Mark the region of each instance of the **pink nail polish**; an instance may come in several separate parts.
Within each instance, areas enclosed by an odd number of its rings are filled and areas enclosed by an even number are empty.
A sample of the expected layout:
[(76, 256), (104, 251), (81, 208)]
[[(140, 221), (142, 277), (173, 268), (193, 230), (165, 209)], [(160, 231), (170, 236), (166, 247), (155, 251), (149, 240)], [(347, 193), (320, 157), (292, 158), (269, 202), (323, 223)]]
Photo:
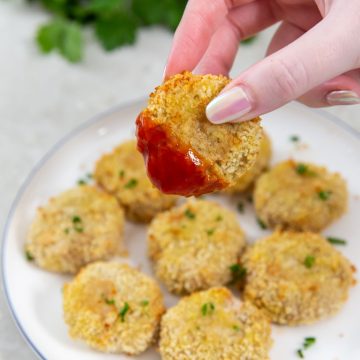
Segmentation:
[(209, 121), (215, 124), (220, 124), (230, 122), (235, 120), (239, 120), (243, 116), (251, 111), (252, 107), (250, 100), (245, 91), (242, 87), (236, 86), (218, 96), (209, 103), (206, 109), (206, 114)]
[(327, 102), (331, 105), (349, 105), (360, 104), (360, 98), (358, 94), (352, 91), (348, 90), (336, 90), (338, 91), (333, 91), (327, 94), (326, 98)]

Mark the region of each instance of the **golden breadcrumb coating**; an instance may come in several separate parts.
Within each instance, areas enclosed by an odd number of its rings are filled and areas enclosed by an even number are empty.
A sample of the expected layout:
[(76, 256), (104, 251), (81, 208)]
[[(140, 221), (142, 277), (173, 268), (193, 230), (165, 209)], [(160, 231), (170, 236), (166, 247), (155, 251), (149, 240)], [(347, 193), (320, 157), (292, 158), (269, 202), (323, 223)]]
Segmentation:
[(276, 323), (289, 325), (310, 324), (334, 314), (341, 308), (347, 299), (350, 287), (354, 284), (352, 264), (348, 260), (320, 235), (308, 232), (276, 232), (270, 236), (257, 242), (247, 250), (242, 259), (242, 263), (247, 270), (246, 282), (244, 293), (245, 299), (250, 301), (260, 308)]
[[(205, 113), (206, 106), (231, 80), (221, 75), (195, 75), (187, 72), (173, 76), (161, 85), (150, 95), (147, 108), (141, 114), (142, 119), (150, 120), (152, 127), (156, 126), (157, 131), (161, 130), (169, 136), (166, 145), (169, 151), (183, 152), (184, 158), (189, 159), (202, 171), (205, 181), (200, 187), (193, 186), (188, 189), (183, 189), (176, 193), (188, 196), (219, 190), (234, 184), (255, 162), (258, 154), (262, 135), (262, 131), (259, 118), (244, 122), (215, 125), (209, 122)], [(164, 190), (171, 191), (165, 184), (167, 177), (157, 179), (158, 169), (152, 169), (155, 174), (153, 178), (155, 184)], [(138, 142), (140, 148), (149, 150), (153, 144), (148, 144), (151, 140), (144, 141), (139, 136), (142, 131), (138, 131)], [(160, 149), (151, 150), (146, 158), (159, 156)], [(157, 164), (158, 168), (165, 166), (160, 159), (153, 159)], [(178, 162), (173, 162), (172, 167), (178, 166)], [(138, 121), (138, 130), (142, 127)], [(152, 172), (148, 165), (150, 176)], [(189, 184), (193, 185), (189, 179)]]
[(227, 288), (212, 288), (208, 290), (196, 293), (181, 299), (177, 305), (169, 309), (163, 317), (161, 322), (160, 349), (162, 360), (269, 360), (269, 350), (271, 346), (271, 330), (269, 321), (260, 310), (247, 301), (243, 303), (234, 297)]
[(146, 350), (157, 338), (161, 316), (164, 312), (163, 298), (159, 288), (155, 281), (139, 271), (127, 265), (113, 262), (97, 262), (83, 268), (73, 280), (64, 286), (63, 293), (63, 305), (65, 321), (69, 327), (69, 333), (71, 337), (84, 340), (91, 347), (104, 352), (117, 353), (123, 353), (131, 355), (139, 354)]
[(147, 176), (143, 158), (136, 148), (136, 143), (134, 139), (121, 144), (110, 153), (103, 156), (97, 162), (94, 174), (95, 181), (108, 192), (116, 196), (116, 197), (125, 210), (126, 216), (133, 221), (148, 222), (159, 212), (169, 209), (175, 204), (177, 197), (163, 194), (156, 188), (151, 183)]
[(297, 162), (289, 160), (278, 164), (268, 172), (262, 175), (255, 184), (254, 198), (255, 208), (259, 218), (269, 227), (275, 228), (304, 231), (320, 231), (340, 216), (346, 211), (348, 198), (346, 183), (338, 173), (330, 173), (325, 167), (321, 167), (314, 164)]
[(148, 231), (148, 253), (154, 264), (156, 275), (165, 284), (169, 291), (177, 294), (188, 293), (228, 283), (232, 276), (230, 266), (236, 263), (245, 246), (244, 234), (233, 213), (214, 202), (202, 200), (190, 200), (181, 206), (164, 213), (158, 215), (151, 224)]
[(244, 192), (251, 188), (256, 179), (266, 170), (269, 165), (270, 160), (272, 151), (271, 148), (271, 142), (269, 136), (263, 131), (263, 137), (260, 144), (260, 148), (259, 153), (254, 164), (239, 178), (234, 186), (229, 187), (225, 192), (234, 193)]
[(123, 251), (123, 239), (124, 215), (115, 198), (94, 187), (84, 185), (66, 191), (55, 197), (51, 198), (47, 204), (39, 208), (30, 229), (25, 246), (26, 253), (33, 258), (36, 264), (47, 270), (65, 273), (76, 273), (80, 268), (88, 263), (99, 260), (107, 259)]

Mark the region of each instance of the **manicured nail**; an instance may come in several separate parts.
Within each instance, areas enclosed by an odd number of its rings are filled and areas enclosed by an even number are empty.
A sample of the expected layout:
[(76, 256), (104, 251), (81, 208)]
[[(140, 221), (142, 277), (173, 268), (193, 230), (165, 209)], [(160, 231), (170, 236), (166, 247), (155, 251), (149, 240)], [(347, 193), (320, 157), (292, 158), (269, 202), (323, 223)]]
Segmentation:
[(338, 91), (333, 91), (327, 94), (326, 98), (327, 102), (331, 105), (349, 105), (360, 104), (360, 98), (358, 94), (352, 91), (348, 90), (336, 90)]
[(239, 120), (242, 116), (250, 112), (252, 108), (250, 100), (245, 91), (242, 87), (236, 86), (225, 92), (221, 94), (214, 99), (207, 105), (206, 112), (207, 117), (209, 121), (215, 124), (220, 124), (230, 122), (235, 120)]

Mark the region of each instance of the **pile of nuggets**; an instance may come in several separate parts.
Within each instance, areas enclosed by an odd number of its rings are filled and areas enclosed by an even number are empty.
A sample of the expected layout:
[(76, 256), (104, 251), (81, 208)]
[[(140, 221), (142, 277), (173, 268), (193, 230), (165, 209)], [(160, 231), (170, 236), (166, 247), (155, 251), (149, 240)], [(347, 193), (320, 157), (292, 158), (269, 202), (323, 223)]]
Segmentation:
[[(348, 195), (345, 182), (340, 175), (315, 164), (286, 160), (270, 168), (271, 144), (269, 136), (259, 126), (261, 139), (256, 160), (235, 182), (216, 196), (252, 195), (257, 218), (262, 226), (275, 230), (272, 234), (249, 245), (235, 214), (214, 201), (192, 198), (183, 201), (179, 196), (162, 194), (148, 179), (142, 156), (137, 150), (135, 139), (118, 145), (111, 153), (103, 155), (96, 164), (93, 175), (96, 185), (82, 184), (55, 197), (38, 210), (29, 232), (25, 247), (27, 257), (42, 268), (54, 272), (75, 274), (74, 279), (65, 285), (63, 291), (63, 305), (64, 317), (71, 337), (85, 341), (90, 347), (105, 352), (135, 355), (142, 353), (153, 344), (157, 344), (162, 358), (166, 360), (216, 360), (267, 360), (271, 346), (271, 323), (293, 326), (313, 323), (336, 314), (346, 301), (351, 286), (355, 284), (353, 266), (320, 232), (346, 211)], [(147, 247), (156, 278), (171, 293), (180, 296), (178, 303), (169, 309), (165, 308), (162, 291), (157, 281), (133, 267), (111, 259), (117, 255), (124, 256), (123, 238), (125, 218), (131, 222), (148, 223)], [(233, 294), (233, 288), (240, 290), (240, 297)], [(193, 81), (198, 81), (198, 76), (193, 76)], [(215, 81), (211, 76), (206, 81)], [(217, 93), (210, 93), (213, 98)]]

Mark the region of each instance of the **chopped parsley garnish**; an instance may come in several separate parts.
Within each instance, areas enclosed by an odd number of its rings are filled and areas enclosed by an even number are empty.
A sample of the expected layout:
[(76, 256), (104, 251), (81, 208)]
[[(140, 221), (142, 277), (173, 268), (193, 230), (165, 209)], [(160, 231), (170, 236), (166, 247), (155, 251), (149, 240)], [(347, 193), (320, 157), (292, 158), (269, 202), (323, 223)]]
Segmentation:
[(347, 243), (347, 241), (346, 240), (334, 237), (327, 237), (328, 242), (335, 245), (346, 245)]
[(315, 262), (315, 257), (310, 255), (306, 256), (306, 257), (304, 261), (304, 265), (308, 268), (312, 268)]
[(120, 178), (124, 178), (125, 174), (125, 171), (124, 170), (120, 170), (119, 172), (119, 176)]
[(306, 164), (300, 163), (298, 163), (295, 169), (298, 174), (301, 175), (315, 176), (317, 174), (314, 171), (310, 170), (308, 166)]
[(86, 176), (86, 178), (90, 179), (94, 178), (93, 177), (92, 173), (87, 173)]
[(300, 137), (296, 135), (292, 135), (290, 138), (290, 141), (295, 142), (299, 142), (300, 138)]
[(306, 349), (315, 344), (316, 342), (316, 338), (314, 337), (308, 337), (306, 338), (305, 338), (303, 346), (305, 350)]
[(234, 325), (232, 326), (233, 330), (238, 331), (240, 330), (240, 327), (238, 325)]
[(104, 300), (106, 304), (111, 305), (115, 305), (115, 301), (116, 300), (112, 299), (105, 298)]
[(319, 191), (318, 194), (319, 198), (324, 201), (328, 200), (330, 196), (333, 193), (330, 191)]
[(203, 304), (201, 308), (201, 312), (203, 316), (211, 315), (214, 311), (215, 310), (215, 306), (212, 302), (208, 302), (208, 303)]
[(136, 187), (138, 183), (138, 180), (133, 178), (129, 180), (124, 186), (125, 188), (130, 189)]
[(206, 231), (209, 236), (213, 235), (215, 231), (215, 229), (213, 228), (211, 229), (209, 229)]
[(236, 263), (236, 264), (231, 265), (229, 268), (232, 274), (233, 279), (232, 282), (234, 283), (241, 280), (245, 277), (247, 273), (247, 269), (242, 266), (241, 265)]
[(81, 180), (78, 180), (77, 184), (81, 186), (84, 185), (88, 184), (87, 183), (84, 179), (79, 179)]
[(69, 228), (65, 228), (64, 231), (65, 234), (69, 234), (70, 233), (70, 229)]
[(195, 219), (196, 216), (195, 213), (193, 213), (190, 209), (186, 209), (186, 212), (185, 210), (184, 215), (190, 219)]
[(121, 320), (121, 322), (124, 322), (125, 320), (125, 316), (126, 314), (129, 310), (129, 304), (126, 302), (125, 302), (123, 307), (122, 308), (119, 312), (119, 316)]
[(82, 220), (79, 216), (75, 215), (72, 219), (73, 225), (74, 230), (80, 233), (83, 232), (84, 228), (83, 230)]
[(25, 252), (26, 259), (29, 261), (33, 261), (34, 260), (34, 256), (27, 250)]
[(218, 215), (215, 220), (218, 221), (218, 222), (223, 220), (223, 217), (220, 215)]
[(82, 221), (80, 217), (76, 215), (77, 216), (73, 216), (72, 221), (74, 223), (78, 223), (82, 222)]
[(304, 350), (306, 350), (310, 347), (314, 345), (316, 342), (316, 338), (314, 337), (306, 337), (304, 340), (302, 348), (297, 350), (297, 353), (298, 357), (303, 358), (305, 358), (304, 354)]
[(268, 228), (267, 227), (265, 223), (259, 218), (257, 218), (257, 222), (260, 227), (260, 228), (264, 230)]
[(302, 175), (306, 174), (308, 170), (308, 166), (304, 164), (300, 163), (296, 166), (296, 172), (301, 175)]
[(149, 301), (148, 300), (144, 300), (140, 302), (140, 305), (144, 307), (149, 305)]
[(237, 205), (237, 209), (240, 213), (244, 213), (244, 203), (240, 201), (240, 203), (239, 201)]

